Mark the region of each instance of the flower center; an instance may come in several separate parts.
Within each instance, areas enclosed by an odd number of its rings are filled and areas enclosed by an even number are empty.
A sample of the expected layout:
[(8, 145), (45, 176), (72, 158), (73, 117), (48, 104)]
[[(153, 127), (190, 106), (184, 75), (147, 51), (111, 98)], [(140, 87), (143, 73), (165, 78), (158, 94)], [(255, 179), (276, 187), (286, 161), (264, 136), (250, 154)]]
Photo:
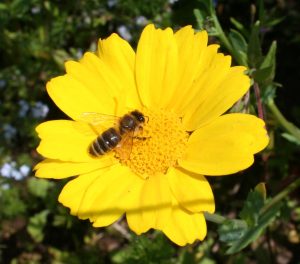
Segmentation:
[(145, 178), (161, 173), (166, 173), (169, 167), (176, 165), (178, 159), (183, 155), (187, 142), (188, 134), (184, 129), (180, 118), (173, 113), (160, 110), (152, 111), (145, 109), (141, 112), (144, 114), (146, 120), (141, 129), (140, 129), (134, 134), (130, 156), (125, 158), (116, 150), (116, 155), (121, 163), (131, 168), (132, 171)]

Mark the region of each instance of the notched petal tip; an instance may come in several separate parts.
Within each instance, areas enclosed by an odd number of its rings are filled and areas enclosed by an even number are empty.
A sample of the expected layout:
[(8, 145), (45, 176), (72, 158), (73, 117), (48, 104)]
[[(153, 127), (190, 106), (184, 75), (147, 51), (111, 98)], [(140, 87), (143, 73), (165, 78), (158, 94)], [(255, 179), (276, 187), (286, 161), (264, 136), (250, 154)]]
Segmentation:
[(206, 236), (207, 232), (207, 228), (205, 219), (203, 213), (191, 213), (183, 209), (179, 205), (173, 207), (172, 214), (168, 222), (162, 230), (167, 236), (170, 240), (180, 246), (184, 246), (188, 244), (193, 244), (197, 240), (203, 240)]
[(210, 185), (206, 178), (202, 175), (190, 172), (180, 168), (178, 169), (173, 168), (168, 171), (167, 175), (170, 186), (173, 194), (180, 205), (187, 210), (193, 213), (197, 213), (205, 211), (212, 213), (215, 211), (215, 205), (213, 193)]
[(147, 25), (146, 25), (143, 31), (150, 30), (156, 30), (156, 28), (154, 24), (152, 23)]
[(251, 166), (254, 161), (254, 155), (266, 147), (269, 141), (264, 125), (265, 125), (263, 121), (255, 116), (247, 114), (233, 113), (235, 114), (227, 114), (220, 117), (208, 125), (198, 129), (190, 136), (186, 153), (183, 159), (179, 160), (179, 164), (184, 168), (190, 171), (197, 173), (211, 176), (226, 175), (238, 172)]

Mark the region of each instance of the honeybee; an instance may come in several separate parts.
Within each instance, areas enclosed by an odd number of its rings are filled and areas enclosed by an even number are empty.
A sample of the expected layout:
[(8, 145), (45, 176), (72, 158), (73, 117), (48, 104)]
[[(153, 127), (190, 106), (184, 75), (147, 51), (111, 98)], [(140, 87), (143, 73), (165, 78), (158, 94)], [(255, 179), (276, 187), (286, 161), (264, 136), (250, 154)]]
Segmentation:
[(102, 156), (118, 147), (123, 148), (127, 148), (127, 157), (132, 147), (132, 141), (134, 133), (137, 129), (141, 128), (145, 121), (145, 117), (142, 113), (137, 110), (134, 110), (125, 115), (121, 117), (116, 117), (103, 115), (96, 113), (83, 113), (82, 118), (84, 121), (89, 120), (92, 126), (96, 125), (104, 120), (114, 119), (116, 125), (107, 129), (98, 136), (90, 145), (88, 150), (90, 155), (93, 157), (98, 157)]

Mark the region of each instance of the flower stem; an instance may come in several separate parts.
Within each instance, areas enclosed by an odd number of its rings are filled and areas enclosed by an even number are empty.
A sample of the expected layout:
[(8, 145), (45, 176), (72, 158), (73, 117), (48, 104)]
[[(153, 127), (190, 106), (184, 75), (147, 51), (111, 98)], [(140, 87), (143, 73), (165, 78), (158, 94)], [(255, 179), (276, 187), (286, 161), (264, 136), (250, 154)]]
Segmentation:
[(218, 224), (222, 224), (227, 220), (233, 221), (235, 222), (237, 226), (243, 227), (247, 227), (247, 223), (243, 220), (239, 219), (230, 219), (217, 214), (213, 214), (206, 212), (204, 212), (205, 219), (208, 221)]
[(282, 114), (275, 104), (273, 100), (274, 99), (269, 99), (267, 103), (268, 106), (270, 110), (281, 126), (288, 132), (296, 138), (300, 143), (300, 129), (296, 127), (293, 123), (289, 122)]
[(218, 224), (222, 224), (226, 219), (227, 221), (227, 218), (217, 214), (213, 214), (206, 212), (204, 212), (204, 215), (206, 219), (207, 220), (214, 223)]
[(261, 214), (265, 213), (267, 211), (276, 204), (282, 200), (287, 197), (287, 195), (293, 191), (300, 186), (300, 179), (297, 179), (289, 185), (283, 190), (275, 196), (266, 204), (264, 206), (261, 210), (260, 213)]
[(258, 83), (254, 82), (253, 86), (256, 100), (257, 104), (258, 115), (263, 121), (264, 119), (264, 114), (263, 107), (260, 94), (260, 89)]
[(234, 53), (233, 52), (232, 46), (225, 34), (221, 26), (215, 13), (215, 11), (213, 11), (212, 16), (213, 21), (217, 32), (218, 32), (218, 38), (219, 38), (221, 42), (226, 48), (230, 53)]

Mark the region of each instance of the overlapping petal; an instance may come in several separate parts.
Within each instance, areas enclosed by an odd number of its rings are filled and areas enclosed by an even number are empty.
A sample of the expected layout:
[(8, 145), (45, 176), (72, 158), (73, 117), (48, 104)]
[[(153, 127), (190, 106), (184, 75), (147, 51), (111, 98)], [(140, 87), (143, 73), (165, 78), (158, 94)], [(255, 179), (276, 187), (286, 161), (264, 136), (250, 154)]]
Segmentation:
[(210, 186), (208, 182), (204, 176), (179, 169), (175, 168), (170, 168), (167, 174), (168, 180), (173, 194), (176, 199), (181, 206), (188, 210), (192, 212), (202, 212), (206, 211), (212, 213), (213, 213), (215, 209), (214, 197)]
[(189, 243), (193, 243), (196, 239), (203, 240), (205, 237), (207, 232), (207, 228), (205, 220), (203, 213), (192, 213), (184, 209), (177, 203), (176, 199), (173, 199), (173, 202), (171, 214), (162, 230), (169, 238), (171, 240), (178, 245), (183, 246)]
[(47, 84), (47, 91), (51, 98), (60, 109), (66, 114), (74, 120), (78, 119), (82, 113), (87, 112), (96, 112), (106, 114), (114, 114), (115, 108), (115, 103), (109, 93), (104, 89), (102, 89), (95, 84), (92, 86), (96, 89), (91, 90), (85, 85), (79, 81), (73, 78), (69, 74), (51, 79)]
[(38, 152), (45, 157), (52, 159), (56, 159), (64, 161), (75, 162), (94, 162), (99, 161), (89, 155), (88, 150), (90, 143), (98, 136), (87, 123), (71, 121), (69, 120), (57, 120), (41, 123), (36, 129), (38, 136), (42, 139), (37, 149)]
[(122, 85), (123, 85), (124, 93), (121, 93), (121, 97), (126, 96), (126, 106), (130, 109), (140, 109), (141, 104), (136, 87), (135, 80), (134, 70), (135, 64), (135, 53), (131, 47), (126, 41), (121, 38), (116, 34), (112, 34), (111, 36), (106, 39), (99, 40), (98, 48), (98, 54), (100, 59), (110, 68), (113, 73), (115, 73), (120, 80)]
[(128, 109), (125, 108), (133, 109), (141, 107), (135, 84), (134, 70), (135, 56), (134, 52), (128, 43), (115, 34), (106, 39), (99, 41), (99, 56), (88, 51), (79, 62), (69, 61), (65, 64), (67, 73), (66, 75), (54, 78), (47, 84), (47, 89), (48, 93), (57, 106), (69, 116), (76, 121), (83, 112), (94, 112), (112, 115), (114, 114), (119, 115), (124, 114)]
[(137, 49), (136, 57), (135, 70), (137, 87), (139, 95), (144, 106), (150, 108), (164, 108), (169, 104), (174, 92), (177, 83), (178, 75), (178, 53), (177, 44), (172, 29), (168, 28), (164, 30), (159, 29), (155, 29), (154, 25), (148, 25), (144, 30), (139, 41)]
[(145, 232), (152, 228), (160, 229), (164, 226), (170, 215), (171, 209), (171, 194), (168, 182), (166, 178), (162, 175), (157, 175), (157, 177), (151, 177), (143, 182), (142, 187), (137, 194), (134, 201), (136, 210), (130, 210), (126, 213), (128, 224), (135, 233), (140, 234)]
[(36, 171), (35, 174), (38, 177), (43, 178), (47, 178), (60, 179), (78, 175), (94, 171), (95, 170), (108, 167), (114, 164), (116, 161), (109, 156), (108, 157), (104, 157), (93, 162), (76, 162), (64, 161), (52, 159), (46, 159), (35, 166), (34, 170)]
[(224, 115), (207, 125), (198, 129), (190, 136), (185, 156), (178, 163), (184, 168), (193, 172), (206, 175), (222, 175), (231, 174), (247, 168), (253, 163), (254, 159), (253, 155), (267, 146), (269, 139), (262, 120), (252, 115), (235, 113)]
[[(212, 69), (204, 76), (200, 77), (198, 83), (196, 81), (195, 85), (199, 86), (197, 95), (195, 96), (184, 116), (183, 123), (188, 131), (193, 131), (201, 126), (207, 124), (215, 119), (226, 111), (246, 93), (250, 86), (250, 78), (244, 74), (246, 67), (238, 66), (229, 68), (230, 64), (230, 57), (217, 54), (214, 61), (216, 63)], [(217, 69), (215, 72), (214, 68)]]
[(71, 209), (71, 213), (78, 216), (83, 219), (89, 218), (93, 223), (94, 226), (105, 226), (114, 222), (127, 210), (133, 209), (134, 204), (130, 202), (134, 200), (131, 196), (135, 194), (137, 189), (139, 189), (142, 183), (141, 179), (130, 171), (127, 167), (119, 165), (115, 165), (108, 168), (81, 175), (75, 179), (67, 183), (63, 189), (59, 197), (59, 201), (65, 206)]
[[(175, 32), (175, 37), (177, 45), (178, 51), (178, 81), (171, 101), (169, 105), (168, 104), (168, 109), (172, 109), (181, 116), (183, 116), (185, 112), (186, 107), (188, 107), (190, 101), (197, 92), (199, 90), (193, 84), (195, 80), (203, 69), (207, 58), (215, 55), (217, 48), (208, 50), (207, 47), (208, 36), (206, 31), (202, 31), (195, 34), (194, 28), (193, 30), (191, 26), (187, 26)], [(209, 53), (209, 50), (214, 51)]]

